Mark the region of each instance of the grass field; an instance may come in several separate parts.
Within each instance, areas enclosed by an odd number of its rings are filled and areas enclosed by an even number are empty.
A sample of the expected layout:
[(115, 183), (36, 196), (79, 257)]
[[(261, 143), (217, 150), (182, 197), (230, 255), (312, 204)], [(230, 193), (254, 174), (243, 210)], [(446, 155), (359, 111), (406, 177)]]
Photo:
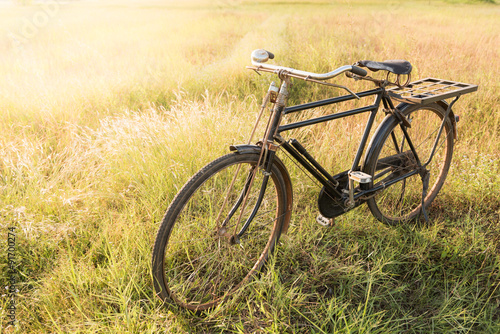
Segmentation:
[[(5, 290), (0, 300), (0, 332), (14, 333), (500, 333), (500, 114), (496, 107), (500, 102), (500, 6), (488, 1), (308, 1), (147, 1), (66, 2), (50, 1), (42, 5), (0, 5), (0, 210), (1, 216), (0, 287), (12, 286), (9, 265), (16, 266), (16, 328), (9, 325), (9, 293)], [(363, 206), (337, 219), (334, 228), (321, 228), (315, 221), (318, 189), (291, 164), (295, 208), (289, 232), (282, 239), (267, 271), (242, 291), (241, 296), (208, 313), (194, 314), (160, 303), (152, 291), (151, 252), (158, 225), (171, 199), (194, 172), (217, 156), (228, 152), (228, 145), (246, 141), (263, 95), (273, 77), (245, 70), (252, 49), (265, 48), (277, 54), (274, 63), (320, 73), (359, 60), (408, 59), (414, 66), (413, 78), (436, 77), (480, 85), (478, 92), (461, 97), (453, 111), (460, 116), (452, 166), (445, 185), (430, 211), (432, 225), (388, 227), (377, 222)], [(348, 168), (362, 131), (355, 120), (294, 132), (328, 168)], [(340, 94), (338, 90), (295, 82), (292, 104)], [(10, 227), (16, 229), (15, 260), (9, 263), (7, 235)], [(370, 86), (341, 78), (337, 82), (358, 90)]]

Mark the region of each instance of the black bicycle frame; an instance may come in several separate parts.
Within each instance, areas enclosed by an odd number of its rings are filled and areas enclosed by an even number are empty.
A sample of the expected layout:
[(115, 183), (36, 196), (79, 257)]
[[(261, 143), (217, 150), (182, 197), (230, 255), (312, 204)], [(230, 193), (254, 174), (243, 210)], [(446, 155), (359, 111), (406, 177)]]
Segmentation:
[[(376, 96), (375, 102), (371, 105), (341, 112), (279, 126), (277, 130), (278, 134), (290, 130), (333, 120), (347, 117), (362, 113), (371, 112), (363, 134), (354, 160), (351, 167), (351, 171), (360, 170), (359, 164), (367, 143), (369, 134), (371, 130), (381, 102), (387, 107), (392, 106), (392, 101), (386, 96), (383, 88), (376, 89), (364, 91), (356, 94), (360, 97)], [(290, 141), (285, 141), (281, 143), (282, 147), (308, 171), (313, 176), (324, 186), (330, 190), (333, 194), (341, 195), (335, 188), (338, 184), (338, 179), (345, 177), (348, 171), (343, 172), (333, 176), (326, 171), (307, 151), (297, 140), (293, 139)], [(344, 95), (342, 96), (298, 105), (285, 108), (283, 114), (285, 115), (304, 110), (343, 102), (355, 99), (355, 95)]]
[[(363, 113), (371, 112), (354, 159), (350, 171), (360, 170), (360, 163), (362, 155), (365, 150), (369, 135), (381, 102), (386, 110), (395, 110), (392, 100), (387, 96), (384, 88), (378, 88), (357, 93), (358, 97), (376, 96), (375, 102), (371, 105), (293, 123), (279, 125), (283, 116), (296, 112), (328, 105), (335, 104), (355, 99), (357, 97), (351, 94), (293, 106), (287, 108), (278, 106), (270, 123), (270, 130), (266, 139), (269, 143), (277, 140), (283, 148), (332, 194), (341, 199), (344, 195), (335, 188), (339, 185), (339, 180), (347, 177), (349, 170), (337, 174), (333, 176), (324, 169), (295, 138), (285, 142), (281, 136), (281, 133), (294, 129), (339, 119)], [(265, 190), (276, 151), (264, 144), (267, 154), (263, 164), (266, 175), (260, 190), (259, 199), (250, 217), (237, 235), (242, 236), (248, 227), (252, 218), (260, 205), (260, 201)], [(414, 170), (390, 180), (381, 185), (366, 190), (362, 190), (354, 195), (354, 199), (360, 204), (359, 198), (373, 193), (381, 189), (408, 177), (417, 174), (419, 170)], [(418, 162), (418, 166), (421, 166), (412, 143), (406, 131), (404, 124), (400, 122), (405, 138)], [(400, 152), (387, 159), (397, 159), (407, 152)]]

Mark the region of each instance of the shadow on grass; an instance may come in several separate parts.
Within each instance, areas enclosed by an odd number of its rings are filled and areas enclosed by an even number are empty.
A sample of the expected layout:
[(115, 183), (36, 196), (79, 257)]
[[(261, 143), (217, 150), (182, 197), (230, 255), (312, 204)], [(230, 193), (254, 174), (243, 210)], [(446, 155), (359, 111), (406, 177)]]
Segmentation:
[(348, 214), (330, 229), (319, 228), (313, 221), (296, 221), (288, 235), (283, 237), (280, 247), (269, 264), (267, 271), (241, 291), (239, 297), (224, 304), (212, 312), (199, 315), (184, 314), (185, 330), (205, 332), (291, 332), (295, 333), (370, 332), (498, 332), (500, 328), (500, 273), (498, 213), (480, 214), (464, 210), (444, 208), (432, 211), (432, 223), (427, 226), (409, 226), (387, 227), (370, 218), (360, 220), (361, 212)]

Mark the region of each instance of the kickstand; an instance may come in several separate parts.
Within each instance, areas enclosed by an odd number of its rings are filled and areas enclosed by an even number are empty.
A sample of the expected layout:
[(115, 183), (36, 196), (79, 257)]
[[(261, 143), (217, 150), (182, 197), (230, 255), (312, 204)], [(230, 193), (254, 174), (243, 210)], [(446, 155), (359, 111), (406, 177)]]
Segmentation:
[(423, 187), (421, 203), (422, 208), (422, 212), (424, 216), (424, 218), (427, 224), (429, 220), (424, 204), (425, 197), (427, 196), (428, 187), (429, 185), (430, 173), (428, 170), (424, 169), (425, 170), (421, 173), (420, 173), (422, 181)]

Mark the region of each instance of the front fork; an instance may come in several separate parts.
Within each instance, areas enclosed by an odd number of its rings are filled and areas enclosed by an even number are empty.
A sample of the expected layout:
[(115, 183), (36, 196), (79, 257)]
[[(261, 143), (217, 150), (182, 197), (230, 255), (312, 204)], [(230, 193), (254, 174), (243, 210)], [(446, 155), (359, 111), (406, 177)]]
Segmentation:
[(289, 93), (288, 92), (289, 82), (288, 78), (282, 79), (282, 82), (279, 91), (277, 91), (274, 82), (271, 83), (268, 94), (270, 94), (270, 100), (274, 105), (262, 142), (261, 157), (262, 161), (261, 165), (267, 180), (269, 175), (271, 174), (271, 170), (276, 152), (279, 146), (274, 140), (277, 134), (277, 131), (281, 121)]
[[(264, 110), (268, 101), (274, 104), (266, 129), (265, 133), (261, 142), (261, 150), (259, 160), (257, 166), (251, 170), (248, 177), (243, 191), (223, 223), (222, 226), (225, 226), (240, 206), (242, 206), (240, 215), (236, 224), (235, 234), (231, 237), (231, 243), (237, 244), (250, 225), (258, 211), (262, 202), (267, 186), (268, 181), (270, 176), (276, 152), (279, 146), (274, 141), (275, 136), (280, 123), (288, 95), (288, 91), (289, 81), (284, 79), (279, 89), (272, 81), (261, 109)], [(255, 175), (260, 170), (264, 175), (258, 197), (251, 213), (239, 231), (238, 230), (241, 220), (243, 211), (246, 205), (246, 201), (252, 187)], [(254, 131), (252, 131), (252, 136), (260, 119), (260, 115), (255, 125)]]

